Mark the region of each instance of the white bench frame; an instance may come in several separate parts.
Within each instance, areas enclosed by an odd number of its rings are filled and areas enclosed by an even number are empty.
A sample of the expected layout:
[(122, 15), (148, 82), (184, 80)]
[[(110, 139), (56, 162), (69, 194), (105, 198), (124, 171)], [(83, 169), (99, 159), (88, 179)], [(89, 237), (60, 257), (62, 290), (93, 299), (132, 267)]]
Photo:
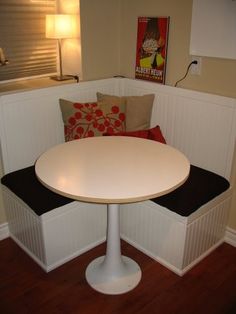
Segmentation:
[[(70, 84), (61, 86), (46, 88), (0, 96), (0, 134), (2, 159), (4, 173), (8, 173), (34, 164), (39, 155), (51, 147), (64, 141), (63, 124), (58, 103), (59, 98), (83, 102), (90, 101), (96, 101), (96, 92), (119, 95), (141, 95), (154, 92), (155, 96), (151, 125), (160, 125), (168, 144), (172, 145), (186, 154), (192, 164), (215, 172), (230, 180), (235, 142), (236, 126), (236, 103), (235, 99), (187, 90), (137, 80), (112, 78), (103, 80)], [(223, 242), (232, 192), (232, 188), (200, 208), (194, 213), (188, 217), (183, 217), (150, 201), (131, 204), (121, 205), (121, 234), (124, 239), (178, 274), (182, 275), (217, 246)], [(23, 202), (6, 188), (2, 188), (6, 213), (7, 213), (10, 235), (45, 271), (49, 271), (88, 250), (105, 240), (106, 228), (106, 206), (79, 202), (73, 202), (42, 215), (38, 216)]]

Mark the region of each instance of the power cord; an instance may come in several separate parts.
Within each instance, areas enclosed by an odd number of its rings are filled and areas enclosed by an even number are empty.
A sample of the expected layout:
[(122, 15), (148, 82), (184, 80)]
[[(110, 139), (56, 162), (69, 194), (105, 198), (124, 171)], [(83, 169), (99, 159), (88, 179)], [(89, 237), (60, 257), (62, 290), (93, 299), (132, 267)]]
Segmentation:
[(75, 75), (74, 74), (74, 78), (77, 82), (78, 84), (79, 82), (79, 76)]
[(190, 68), (192, 64), (198, 64), (198, 61), (197, 60), (193, 60), (188, 66), (185, 74), (181, 79), (176, 82), (174, 86), (177, 87), (177, 84), (183, 80), (185, 79), (188, 74)]
[(75, 79), (78, 84), (79, 82), (79, 76), (77, 75), (66, 75)]

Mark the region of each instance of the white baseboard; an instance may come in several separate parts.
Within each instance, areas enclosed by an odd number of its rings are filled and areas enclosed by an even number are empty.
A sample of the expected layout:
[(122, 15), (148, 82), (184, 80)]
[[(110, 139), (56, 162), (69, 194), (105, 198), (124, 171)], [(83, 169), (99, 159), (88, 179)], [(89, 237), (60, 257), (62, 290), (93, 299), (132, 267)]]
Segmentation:
[(225, 238), (225, 242), (235, 247), (236, 247), (236, 230), (229, 227), (226, 228)]
[(9, 237), (9, 232), (8, 223), (2, 223), (4, 224), (0, 224), (0, 241), (8, 237)]

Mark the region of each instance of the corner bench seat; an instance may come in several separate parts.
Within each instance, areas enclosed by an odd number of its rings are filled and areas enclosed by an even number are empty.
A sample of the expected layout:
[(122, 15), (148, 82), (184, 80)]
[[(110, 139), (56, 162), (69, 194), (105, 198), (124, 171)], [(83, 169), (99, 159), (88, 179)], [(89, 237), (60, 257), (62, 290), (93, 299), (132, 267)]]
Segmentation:
[(152, 199), (152, 201), (182, 216), (186, 217), (190, 215), (203, 205), (207, 203), (211, 200), (225, 191), (230, 187), (228, 180), (221, 176), (209, 171), (193, 165), (190, 165), (190, 173), (188, 178), (185, 183), (175, 190), (163, 196)]
[[(198, 167), (191, 165), (189, 177), (184, 184), (175, 190), (163, 196), (152, 199), (153, 202), (171, 210), (172, 211), (182, 216), (188, 216), (198, 209), (200, 207), (228, 189), (230, 185), (226, 179), (214, 173)], [(51, 191), (42, 185), (37, 178), (35, 173), (34, 166), (33, 166), (12, 172), (4, 176), (1, 180), (2, 184), (8, 188), (21, 199), (39, 216), (40, 216), (56, 208), (73, 202), (73, 200), (62, 196)]]
[[(60, 99), (67, 99), (73, 102), (87, 102), (96, 101), (97, 91), (107, 95), (124, 96), (140, 96), (148, 94), (155, 94), (150, 127), (160, 126), (168, 143), (185, 154), (192, 164), (214, 172), (229, 180), (233, 179), (232, 173), (236, 128), (236, 99), (198, 92), (145, 81), (122, 78), (111, 78), (106, 79), (25, 91), (0, 96), (0, 144), (4, 175), (21, 169), (35, 176), (32, 166), (31, 171), (22, 169), (34, 164), (38, 157), (49, 148), (64, 142), (64, 126), (58, 101)], [(210, 190), (217, 187), (215, 176), (209, 184), (206, 178), (201, 178), (200, 182), (195, 179), (196, 186), (190, 184), (195, 169), (192, 165), (189, 181), (180, 189), (157, 199), (121, 205), (121, 238), (181, 276), (224, 241), (233, 189), (232, 187), (215, 197)], [(95, 204), (69, 200), (49, 191), (45, 187), (38, 188), (39, 184), (35, 177), (28, 182), (25, 178), (18, 179), (18, 189), (24, 189), (22, 197), (12, 186), (7, 183), (11, 175), (3, 178), (2, 191), (10, 237), (46, 271), (50, 271), (105, 241), (107, 212), (105, 204)], [(193, 202), (196, 207), (201, 207), (190, 215), (190, 207), (194, 211)], [(198, 193), (200, 188), (204, 188), (204, 197)], [(35, 189), (32, 184), (33, 180), (37, 184)], [(223, 183), (223, 190), (229, 183)], [(65, 201), (66, 205), (58, 206)], [(37, 192), (43, 188), (42, 194)], [(173, 213), (173, 208), (179, 211)], [(187, 199), (191, 202), (187, 206)], [(162, 202), (163, 206), (155, 202)], [(171, 203), (172, 209), (168, 209)], [(53, 199), (52, 205), (48, 206)]]
[(28, 205), (38, 216), (40, 216), (54, 209), (68, 204), (74, 200), (62, 196), (50, 190), (43, 186), (37, 178), (35, 172), (35, 166), (31, 166), (9, 173), (2, 177), (1, 182)]

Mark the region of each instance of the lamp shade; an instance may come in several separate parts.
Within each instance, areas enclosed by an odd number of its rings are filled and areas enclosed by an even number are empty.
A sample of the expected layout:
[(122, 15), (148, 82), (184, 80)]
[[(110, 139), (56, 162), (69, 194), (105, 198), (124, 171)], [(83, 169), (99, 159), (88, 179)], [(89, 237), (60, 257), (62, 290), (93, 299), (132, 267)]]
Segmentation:
[(69, 38), (73, 38), (77, 37), (77, 25), (78, 16), (76, 15), (60, 14), (56, 14), (54, 15), (46, 15), (46, 38), (62, 39)]

